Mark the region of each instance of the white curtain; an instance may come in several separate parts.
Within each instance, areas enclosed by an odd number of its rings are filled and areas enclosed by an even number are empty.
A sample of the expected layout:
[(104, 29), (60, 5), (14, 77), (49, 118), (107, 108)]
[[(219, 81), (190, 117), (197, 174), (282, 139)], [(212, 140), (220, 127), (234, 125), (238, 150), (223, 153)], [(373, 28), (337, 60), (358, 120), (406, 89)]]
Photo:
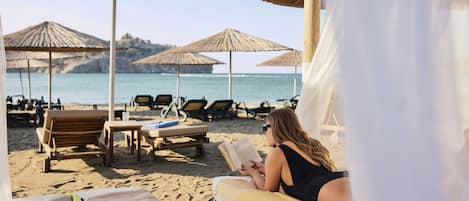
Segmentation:
[[(359, 201), (441, 201), (469, 201), (469, 168), (468, 163), (469, 151), (465, 151), (463, 131), (469, 124), (469, 0), (388, 0), (384, 1), (368, 0), (330, 0), (327, 5), (325, 23), (318, 48), (310, 66), (305, 69), (302, 95), (296, 112), (306, 130), (316, 137), (321, 138), (321, 127), (331, 112), (344, 115), (348, 165), (352, 187), (353, 199)], [(343, 103), (343, 109), (330, 101), (338, 93)]]
[(343, 12), (339, 11), (332, 1), (332, 4), (328, 3), (326, 9), (326, 15), (324, 21), (323, 29), (317, 49), (310, 66), (303, 67), (303, 75), (302, 73), (303, 84), (299, 103), (295, 111), (299, 117), (303, 127), (313, 136), (320, 139), (326, 146), (337, 141), (332, 139), (332, 135), (320, 135), (323, 134), (329, 134), (328, 130), (321, 129), (323, 125), (328, 124), (334, 126), (342, 126), (337, 124), (331, 119), (333, 114), (342, 124), (341, 113), (339, 109), (340, 105), (338, 100), (337, 75), (337, 62), (338, 50), (342, 47), (342, 43), (336, 42), (343, 38), (344, 33), (343, 28), (336, 25), (342, 23)]
[(6, 123), (6, 114), (5, 89), (5, 82), (6, 62), (5, 51), (3, 39), (2, 30), (1, 17), (0, 19), (0, 81), (1, 85), (0, 92), (0, 109), (0, 200), (4, 201), (8, 201), (12, 199), (12, 197), (9, 171), (8, 158), (7, 130)]

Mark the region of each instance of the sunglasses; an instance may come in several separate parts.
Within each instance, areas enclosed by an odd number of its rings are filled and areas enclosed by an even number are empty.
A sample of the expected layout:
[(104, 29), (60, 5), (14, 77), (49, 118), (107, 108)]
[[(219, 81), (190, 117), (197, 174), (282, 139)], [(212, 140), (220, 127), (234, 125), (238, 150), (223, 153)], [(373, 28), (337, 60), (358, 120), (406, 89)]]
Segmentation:
[(263, 124), (262, 126), (262, 130), (264, 133), (267, 132), (268, 128), (271, 128), (271, 125), (269, 124)]

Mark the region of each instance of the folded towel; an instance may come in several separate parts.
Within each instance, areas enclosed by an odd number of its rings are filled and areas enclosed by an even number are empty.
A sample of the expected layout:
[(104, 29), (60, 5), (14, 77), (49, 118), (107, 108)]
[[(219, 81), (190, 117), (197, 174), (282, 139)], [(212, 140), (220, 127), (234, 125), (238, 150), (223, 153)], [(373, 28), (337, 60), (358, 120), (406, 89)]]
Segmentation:
[(164, 128), (173, 126), (178, 125), (179, 121), (175, 120), (176, 121), (159, 121), (148, 124), (143, 126), (145, 128)]

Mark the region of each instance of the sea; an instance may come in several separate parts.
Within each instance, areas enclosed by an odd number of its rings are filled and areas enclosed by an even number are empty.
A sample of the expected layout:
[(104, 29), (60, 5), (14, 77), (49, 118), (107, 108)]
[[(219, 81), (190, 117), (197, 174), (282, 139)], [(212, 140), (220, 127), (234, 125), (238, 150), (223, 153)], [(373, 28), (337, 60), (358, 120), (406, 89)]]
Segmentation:
[[(109, 94), (109, 74), (105, 73), (73, 73), (69, 74), (53, 74), (52, 83), (52, 99), (54, 103), (59, 97), (62, 103), (73, 104), (108, 104)], [(242, 101), (253, 103), (264, 101), (274, 102), (278, 99), (285, 99), (293, 96), (293, 80), (294, 74), (232, 74), (232, 91), (234, 102)], [(115, 103), (120, 104), (129, 103), (132, 98), (136, 95), (150, 95), (155, 96), (159, 94), (169, 94), (176, 95), (176, 74), (134, 73), (115, 73)], [(228, 96), (228, 74), (181, 74), (180, 83), (180, 96), (191, 99), (206, 98), (209, 102), (219, 99), (226, 99)], [(39, 73), (31, 73), (31, 92), (32, 98), (41, 98), (41, 95), (47, 102), (48, 98), (48, 75)], [(20, 77), (18, 73), (6, 73), (6, 95), (17, 95), (21, 94)], [(27, 74), (22, 72), (23, 93), (26, 98), (28, 93)], [(297, 74), (297, 90), (296, 94), (299, 94), (301, 89), (301, 74)]]

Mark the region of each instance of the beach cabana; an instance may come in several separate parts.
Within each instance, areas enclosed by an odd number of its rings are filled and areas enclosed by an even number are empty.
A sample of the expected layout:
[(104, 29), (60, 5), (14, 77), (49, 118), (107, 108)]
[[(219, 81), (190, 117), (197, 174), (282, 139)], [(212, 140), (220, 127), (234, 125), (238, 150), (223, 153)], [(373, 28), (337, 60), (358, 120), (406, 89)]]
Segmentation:
[(167, 50), (157, 54), (134, 61), (133, 64), (158, 64), (177, 65), (177, 71), (176, 78), (177, 76), (176, 89), (176, 100), (179, 104), (180, 76), (181, 66), (187, 67), (201, 65), (209, 65), (224, 64), (224, 63), (215, 59), (196, 53), (189, 53), (179, 52), (177, 47)]
[(182, 47), (181, 46), (180, 52), (229, 52), (229, 56), (228, 91), (228, 98), (232, 100), (232, 52), (237, 51), (243, 52), (266, 51), (276, 51), (287, 50), (292, 49), (285, 46), (274, 42), (241, 32), (237, 30), (231, 28), (227, 28), (222, 32), (215, 34), (204, 39), (202, 39)]
[(5, 35), (4, 38), (5, 50), (18, 51), (37, 51), (48, 52), (49, 56), (49, 76), (48, 83), (49, 81), (48, 95), (49, 101), (48, 106), (50, 109), (52, 97), (51, 87), (52, 83), (52, 52), (73, 52), (96, 51), (105, 51), (109, 47), (107, 42), (94, 36), (89, 35), (64, 26), (54, 22), (45, 21), (36, 25), (31, 26), (16, 32)]
[[(467, 82), (467, 60), (469, 53), (468, 43), (469, 3), (465, 0), (442, 1), (438, 0), (421, 1), (396, 0), (392, 1), (355, 0), (353, 1), (328, 1), (323, 25), (323, 32), (313, 59), (303, 60), (312, 64), (303, 66), (303, 81), (302, 96), (296, 112), (301, 119), (305, 130), (323, 142), (325, 136), (320, 134), (319, 129), (310, 126), (322, 121), (321, 116), (332, 102), (330, 97), (340, 90), (343, 104), (339, 111), (344, 113), (348, 167), (352, 188), (353, 200), (370, 201), (378, 200), (382, 201), (405, 200), (411, 201), (428, 200), (469, 200), (469, 183), (467, 176), (469, 133), (464, 136), (463, 130), (469, 126)], [(306, 26), (306, 15), (319, 14), (306, 9), (312, 3), (318, 4), (318, 0), (303, 0), (305, 8), (305, 33), (310, 26)], [(454, 61), (465, 58), (459, 65)], [(305, 34), (305, 39), (311, 39), (311, 35)], [(288, 2), (288, 0), (265, 0), (274, 1)]]
[(297, 83), (297, 65), (301, 65), (302, 53), (301, 51), (297, 50), (292, 50), (288, 52), (278, 56), (266, 61), (257, 64), (257, 66), (294, 66), (293, 92), (293, 96), (297, 96), (297, 87), (296, 89)]

